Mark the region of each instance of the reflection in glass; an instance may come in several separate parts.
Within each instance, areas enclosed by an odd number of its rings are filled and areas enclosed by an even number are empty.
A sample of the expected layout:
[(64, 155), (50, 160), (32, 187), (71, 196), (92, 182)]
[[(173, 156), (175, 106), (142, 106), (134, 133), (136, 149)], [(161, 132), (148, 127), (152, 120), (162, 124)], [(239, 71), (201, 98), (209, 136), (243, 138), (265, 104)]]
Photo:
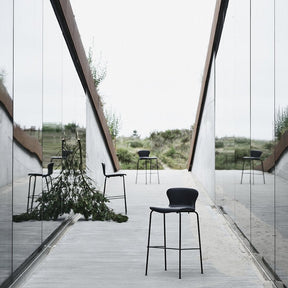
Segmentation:
[(242, 157), (248, 155), (250, 147), (250, 121), (249, 58), (249, 1), (232, 1), (229, 6), (221, 39), (220, 45), (216, 59), (215, 110), (215, 133), (216, 137), (215, 144), (215, 162), (217, 205), (221, 207), (237, 224), (240, 230), (249, 238), (250, 232), (249, 218), (250, 214), (250, 197), (249, 178), (244, 178), (243, 184), (241, 184), (241, 179)]
[[(288, 45), (288, 19), (287, 15), (288, 7), (288, 2), (285, 0), (277, 0), (275, 3), (275, 130), (275, 140), (278, 153), (275, 153), (276, 163), (275, 172), (275, 209), (276, 225), (275, 229), (276, 239), (276, 249), (275, 253), (276, 263), (276, 273), (288, 287), (288, 275), (287, 271), (288, 263), (288, 231), (287, 227), (288, 219), (288, 196), (287, 192), (288, 176), (288, 155), (287, 151), (288, 139), (288, 99), (287, 95), (288, 55), (287, 57)], [(282, 13), (286, 10), (286, 14)]]
[[(42, 1), (34, 0), (25, 0), (27, 1), (16, 0), (14, 3), (14, 92), (14, 133), (13, 160), (13, 214), (16, 215), (27, 212), (28, 173), (42, 173), (42, 154), (41, 141), (42, 115)], [(13, 270), (15, 270), (24, 260), (30, 256), (33, 252), (41, 243), (41, 221), (25, 221), (19, 223), (13, 222)], [(42, 179), (38, 176), (35, 192), (36, 196), (42, 192)]]
[[(287, 194), (288, 172), (288, 108), (287, 87), (288, 59), (287, 55), (288, 45), (288, 25), (287, 20), (288, 2), (284, 0), (277, 1), (267, 0), (240, 1), (234, 0), (229, 3), (218, 53), (216, 58), (215, 77), (215, 146), (216, 202), (233, 220), (250, 242), (252, 247), (263, 257), (265, 263), (276, 272), (275, 279), (279, 276), (287, 287), (288, 281), (288, 256), (287, 252), (288, 242), (287, 224), (288, 220), (288, 198)], [(262, 171), (261, 161), (252, 161), (248, 159), (252, 150), (262, 151), (260, 159), (264, 162)], [(246, 166), (241, 166), (247, 161)]]
[[(271, 143), (273, 143), (274, 100), (274, 5), (273, 1), (267, 0), (253, 0), (251, 8), (251, 149), (262, 151), (261, 159), (265, 162), (265, 159), (272, 154), (271, 147)], [(258, 166), (251, 172), (255, 174), (255, 181), (251, 183), (251, 236), (250, 240), (252, 244), (263, 256), (271, 268), (275, 269), (274, 254), (274, 175), (265, 171), (265, 182), (262, 178), (261, 167)], [(260, 4), (264, 11), (259, 10)]]
[(13, 104), (12, 100), (13, 94), (12, 92), (13, 68), (13, 2), (9, 0), (0, 2), (0, 34), (2, 46), (0, 44), (0, 160), (0, 171), (1, 169), (0, 178), (0, 252), (0, 285), (10, 274), (12, 270), (12, 220), (12, 143), (13, 135), (12, 108)]

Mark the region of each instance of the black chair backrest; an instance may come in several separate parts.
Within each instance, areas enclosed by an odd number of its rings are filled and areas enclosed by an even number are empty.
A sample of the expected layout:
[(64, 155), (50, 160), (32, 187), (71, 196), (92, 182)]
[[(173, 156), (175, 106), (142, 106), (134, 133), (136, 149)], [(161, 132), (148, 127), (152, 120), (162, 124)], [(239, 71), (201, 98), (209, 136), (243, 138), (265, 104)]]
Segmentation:
[(53, 170), (54, 162), (50, 162), (47, 167), (48, 169), (47, 176), (49, 176), (53, 174)]
[(150, 153), (150, 151), (148, 150), (142, 150), (138, 151), (139, 158), (140, 157), (149, 157)]
[(250, 157), (258, 158), (262, 155), (262, 151), (255, 150), (251, 150), (250, 153)]
[(195, 203), (198, 197), (198, 191), (192, 188), (171, 188), (167, 190), (167, 193), (166, 193), (169, 200), (169, 206), (194, 206), (195, 208)]
[(102, 168), (104, 176), (106, 176), (106, 171), (105, 164), (104, 163), (100, 163), (102, 164)]

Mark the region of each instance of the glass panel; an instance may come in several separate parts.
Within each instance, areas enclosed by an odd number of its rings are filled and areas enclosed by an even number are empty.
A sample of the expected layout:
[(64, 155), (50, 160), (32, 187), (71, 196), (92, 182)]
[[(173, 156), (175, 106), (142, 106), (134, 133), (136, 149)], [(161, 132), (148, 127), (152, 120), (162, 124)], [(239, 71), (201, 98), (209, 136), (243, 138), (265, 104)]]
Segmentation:
[[(14, 124), (15, 125), (14, 134), (15, 140), (13, 148), (13, 214), (18, 215), (27, 211), (31, 204), (32, 199), (28, 197), (28, 186), (29, 180), (28, 173), (42, 173), (42, 148), (41, 144), (42, 110), (42, 1), (36, 0), (16, 0), (14, 3), (14, 43), (15, 47), (14, 52)], [(24, 221), (22, 222), (14, 222), (13, 227), (13, 269), (16, 269), (41, 243), (41, 221)], [(42, 177), (36, 177), (35, 195), (42, 193)], [(32, 177), (32, 183), (30, 192), (33, 193), (34, 187), (33, 183), (34, 177)], [(30, 200), (28, 208), (27, 204), (28, 198)]]
[[(55, 162), (52, 177), (54, 179), (61, 168), (61, 158), (62, 138), (64, 137), (62, 125), (63, 123), (63, 46), (65, 45), (61, 31), (50, 2), (48, 1), (44, 1), (43, 26), (43, 173), (47, 173), (47, 166), (50, 161)], [(43, 239), (46, 239), (61, 223), (61, 221), (43, 221)]]
[[(275, 269), (274, 262), (274, 175), (263, 171), (267, 157), (273, 153), (271, 149), (274, 138), (273, 135), (274, 110), (274, 4), (272, 0), (253, 0), (251, 8), (251, 108), (251, 151), (260, 151), (261, 156), (255, 154), (253, 160), (249, 161), (251, 165), (251, 236), (250, 242), (265, 259), (272, 269)], [(259, 160), (254, 160), (260, 157)]]
[[(44, 13), (43, 64), (44, 79), (43, 100), (43, 166), (45, 170), (49, 162), (54, 162), (54, 170), (52, 176), (53, 181), (52, 186), (57, 180), (57, 176), (61, 173), (63, 160), (62, 153), (62, 144), (77, 145), (77, 138), (80, 138), (83, 150), (83, 155), (85, 155), (86, 129), (86, 97), (66, 44), (63, 38), (62, 33), (52, 8), (49, 2), (45, 3)], [(47, 238), (50, 234), (68, 215), (64, 214), (56, 221), (43, 221), (43, 239)]]
[(12, 84), (13, 78), (13, 2), (9, 0), (0, 1), (0, 34), (2, 46), (0, 44), (0, 160), (0, 214), (0, 268), (0, 284), (11, 274), (12, 268), (12, 194), (12, 155), (13, 123), (12, 118), (13, 94), (12, 92), (13, 88)]
[(275, 231), (276, 237), (276, 272), (287, 287), (288, 285), (288, 273), (287, 269), (288, 265), (288, 223), (288, 196), (287, 192), (288, 176), (288, 154), (287, 150), (288, 140), (288, 107), (287, 86), (288, 64), (288, 58), (287, 54), (288, 48), (288, 14), (288, 1), (284, 0), (277, 0), (275, 3), (275, 117), (276, 121), (275, 130), (276, 141), (275, 158), (276, 164), (275, 191), (276, 227)]
[(216, 202), (237, 224), (240, 230), (249, 238), (250, 232), (249, 220), (250, 218), (250, 192), (249, 179), (243, 178), (243, 182), (241, 181), (242, 171), (242, 157), (246, 155), (250, 145), (250, 121), (249, 58), (249, 1), (238, 0), (229, 2), (225, 23), (218, 52), (216, 59), (216, 74), (215, 127), (215, 146)]

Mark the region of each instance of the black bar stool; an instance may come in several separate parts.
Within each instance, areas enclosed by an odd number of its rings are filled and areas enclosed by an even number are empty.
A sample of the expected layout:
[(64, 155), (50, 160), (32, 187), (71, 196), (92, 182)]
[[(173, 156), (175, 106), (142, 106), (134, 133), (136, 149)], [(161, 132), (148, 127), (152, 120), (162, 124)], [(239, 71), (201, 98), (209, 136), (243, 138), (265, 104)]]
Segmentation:
[[(254, 183), (254, 161), (260, 161), (261, 165), (262, 172), (263, 178), (263, 182), (265, 185), (265, 178), (264, 171), (263, 160), (260, 158), (262, 154), (262, 151), (255, 150), (251, 150), (250, 152), (250, 156), (246, 156), (242, 158), (243, 162), (242, 163), (241, 183), (242, 185), (243, 175), (244, 174), (251, 174), (251, 170), (252, 170), (253, 180), (253, 185)], [(244, 172), (245, 166), (245, 165), (247, 161), (250, 163), (250, 171), (248, 172)]]
[[(179, 279), (181, 279), (181, 254), (182, 250), (199, 250), (200, 258), (201, 274), (203, 274), (202, 251), (201, 246), (200, 231), (199, 216), (195, 209), (195, 203), (198, 196), (198, 191), (194, 189), (190, 188), (171, 188), (167, 190), (167, 196), (169, 200), (169, 207), (150, 207), (151, 211), (149, 220), (148, 241), (147, 248), (146, 265), (145, 276), (148, 272), (148, 266), (149, 254), (150, 248), (156, 248), (164, 250), (164, 264), (165, 272), (167, 269), (167, 257), (166, 253), (168, 249), (175, 250), (179, 250)], [(197, 218), (198, 239), (199, 243), (199, 247), (186, 248), (182, 248), (181, 237), (181, 233), (182, 229), (181, 224), (181, 213), (195, 213)], [(177, 213), (179, 216), (179, 244), (178, 248), (173, 248), (167, 247), (166, 242), (166, 219), (165, 217), (166, 213)], [(163, 246), (151, 246), (150, 244), (152, 213), (155, 212), (163, 214), (164, 236), (164, 242)]]
[(123, 195), (120, 195), (108, 196), (107, 199), (124, 199), (125, 209), (125, 214), (127, 214), (127, 206), (126, 195), (125, 182), (125, 178), (126, 174), (124, 173), (114, 173), (106, 174), (106, 167), (105, 163), (102, 163), (102, 165), (103, 173), (105, 177), (104, 184), (103, 194), (105, 197), (106, 188), (106, 184), (107, 178), (122, 177), (123, 181), (123, 188), (124, 192)]
[[(35, 197), (36, 183), (37, 177), (41, 177), (45, 179), (47, 190), (49, 193), (52, 183), (52, 179), (51, 175), (53, 174), (53, 169), (54, 163), (52, 162), (50, 162), (47, 167), (47, 174), (35, 173), (30, 173), (28, 174), (29, 178), (28, 194), (27, 199), (27, 213), (30, 211), (32, 211)], [(33, 189), (31, 192), (31, 185), (32, 177), (34, 178)], [(49, 182), (50, 184), (50, 189), (49, 186)]]
[(158, 184), (160, 184), (159, 172), (158, 167), (158, 158), (155, 156), (148, 156), (150, 155), (150, 151), (148, 150), (141, 150), (137, 152), (139, 156), (137, 163), (136, 181), (135, 183), (137, 184), (138, 177), (138, 173), (140, 161), (146, 161), (144, 162), (145, 168), (145, 182), (147, 185), (147, 169), (148, 165), (147, 165), (149, 162), (149, 168), (150, 180), (150, 184), (151, 182), (152, 166), (153, 168), (152, 162), (155, 161), (156, 167), (156, 171), (158, 179)]

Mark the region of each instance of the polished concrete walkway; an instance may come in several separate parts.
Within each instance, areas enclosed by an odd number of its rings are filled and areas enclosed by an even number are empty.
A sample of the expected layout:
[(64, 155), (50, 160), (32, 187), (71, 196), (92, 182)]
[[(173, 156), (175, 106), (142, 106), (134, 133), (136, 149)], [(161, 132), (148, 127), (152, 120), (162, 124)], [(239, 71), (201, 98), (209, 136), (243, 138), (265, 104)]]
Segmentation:
[[(273, 287), (270, 283), (257, 268), (251, 257), (222, 215), (214, 208), (212, 203), (206, 194), (196, 182), (191, 173), (185, 171), (165, 170), (160, 172), (160, 184), (157, 184), (156, 176), (152, 175), (152, 183), (146, 185), (144, 175), (139, 175), (138, 184), (135, 184), (136, 171), (127, 171), (127, 180), (128, 222), (124, 223), (85, 221), (81, 219), (71, 226), (51, 250), (49, 254), (38, 264), (22, 287), (29, 288), (70, 287), (97, 287), (116, 288), (125, 287), (174, 288), (181, 287), (208, 288), (215, 287), (242, 288)], [(199, 251), (183, 251), (182, 258), (182, 279), (178, 280), (178, 252), (168, 250), (168, 271), (164, 271), (163, 256), (163, 251), (159, 249), (151, 249), (148, 276), (144, 276), (145, 268), (149, 206), (167, 205), (166, 190), (171, 187), (193, 187), (198, 189), (200, 193), (197, 203), (197, 207), (200, 217), (203, 256), (204, 274), (200, 274)], [(194, 231), (195, 223), (193, 215), (183, 215), (183, 245), (189, 245), (197, 240)], [(169, 246), (177, 245), (178, 219), (176, 215), (168, 214), (167, 219), (167, 241)], [(155, 215), (152, 228), (151, 242), (155, 245), (162, 245), (162, 217)], [(122, 188), (121, 183), (114, 179), (109, 179), (107, 193), (115, 194), (117, 187)], [(124, 212), (123, 200), (111, 200), (111, 207), (117, 212)]]

